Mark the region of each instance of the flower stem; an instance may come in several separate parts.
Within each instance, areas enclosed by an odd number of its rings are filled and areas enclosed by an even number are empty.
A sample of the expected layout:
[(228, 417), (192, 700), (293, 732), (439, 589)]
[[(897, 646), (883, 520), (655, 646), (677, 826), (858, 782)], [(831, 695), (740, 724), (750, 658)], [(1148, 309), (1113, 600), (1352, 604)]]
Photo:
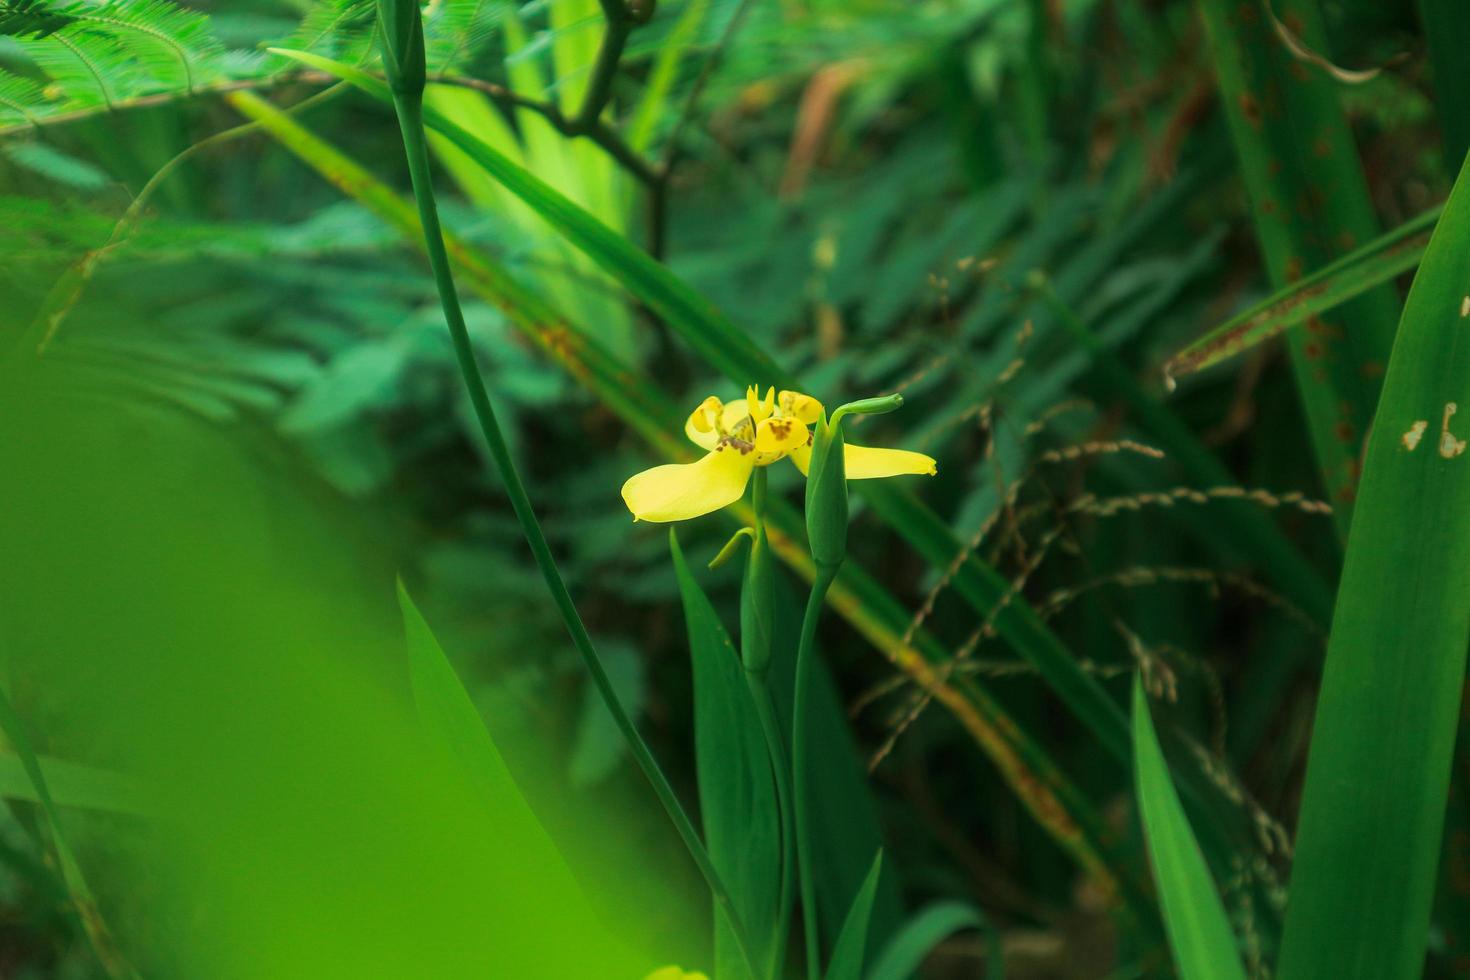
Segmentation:
[[(770, 650), (757, 659), (768, 667), (760, 670), (745, 669), (745, 677), (757, 711), (775, 784), (780, 845), (780, 866), (777, 914), (771, 946), (767, 976), (772, 980), (779, 980), (786, 947), (794, 895), (794, 869), (796, 846), (793, 825), (790, 761), (769, 684)], [(765, 526), (767, 491), (767, 474), (765, 468), (757, 467), (752, 478), (753, 539), (749, 562), (770, 561)], [(762, 635), (754, 637), (742, 636), (742, 643), (770, 643), (770, 630), (765, 630)], [(746, 588), (759, 588), (771, 579), (752, 575), (747, 581)], [(743, 601), (761, 602), (760, 596), (743, 596)], [(764, 601), (769, 604), (773, 597), (767, 596)]]
[(652, 787), (705, 880), (719, 908), (725, 916), (751, 974), (757, 975), (746, 929), (701, 840), (660, 767), (619, 700), (561, 576), (500, 429), (476, 360), (450, 269), (433, 191), (427, 144), (424, 131), (422, 97), (395, 93), (394, 100), (430, 263), (464, 383), (485, 440), (536, 563), (589, 674), (635, 760)]
[(814, 646), (816, 629), (828, 590), (836, 576), (838, 565), (818, 564), (803, 621), (795, 670), (792, 729), (792, 745), (795, 823), (808, 979), (821, 980), (819, 929), (815, 890), (809, 806), (808, 777), (809, 764), (807, 741), (808, 702), (814, 669)]

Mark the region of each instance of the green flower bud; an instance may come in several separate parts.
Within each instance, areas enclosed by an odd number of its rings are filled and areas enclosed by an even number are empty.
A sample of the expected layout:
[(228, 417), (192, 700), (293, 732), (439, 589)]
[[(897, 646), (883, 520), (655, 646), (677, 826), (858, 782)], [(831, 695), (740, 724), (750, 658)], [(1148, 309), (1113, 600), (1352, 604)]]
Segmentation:
[(765, 675), (771, 660), (774, 631), (775, 575), (774, 563), (765, 534), (758, 530), (753, 540), (742, 585), (740, 605), (740, 640), (742, 660), (746, 671), (756, 675)]
[(839, 414), (834, 412), (834, 421), (830, 424), (824, 415), (815, 424), (806, 487), (805, 512), (810, 552), (818, 567), (836, 568), (845, 559), (849, 513), (844, 455), (845, 447)]
[(426, 83), (426, 59), (421, 12), (417, 0), (377, 0), (384, 69), (392, 91), (399, 96), (422, 96)]
[(858, 400), (846, 403), (840, 406), (833, 412), (831, 421), (834, 426), (838, 425), (845, 416), (851, 414), (873, 415), (884, 414), (897, 410), (905, 403), (901, 394), (893, 394)]

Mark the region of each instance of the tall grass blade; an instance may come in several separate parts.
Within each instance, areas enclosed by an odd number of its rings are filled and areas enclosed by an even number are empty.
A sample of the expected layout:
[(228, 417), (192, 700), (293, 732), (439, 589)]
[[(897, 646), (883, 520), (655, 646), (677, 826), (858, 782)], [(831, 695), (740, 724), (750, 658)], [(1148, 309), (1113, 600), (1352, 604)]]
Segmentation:
[(1207, 865), (1177, 795), (1154, 728), (1141, 676), (1135, 676), (1132, 700), (1136, 790), (1140, 814), (1163, 910), (1170, 946), (1181, 980), (1246, 980), (1230, 925)]
[(1417, 266), (1443, 208), (1435, 207), (1345, 256), (1297, 280), (1216, 327), (1172, 356), (1162, 367), (1167, 386), (1172, 386), (1175, 379), (1214, 366), (1292, 328), (1319, 316)]
[(1298, 839), (1278, 974), (1284, 980), (1308, 978), (1403, 980), (1421, 975), (1470, 631), (1470, 454), (1466, 454), (1470, 402), (1470, 169), (1464, 167), (1431, 239), (1405, 306), (1368, 448), (1358, 511), (1348, 545), (1314, 726), (1298, 827)]

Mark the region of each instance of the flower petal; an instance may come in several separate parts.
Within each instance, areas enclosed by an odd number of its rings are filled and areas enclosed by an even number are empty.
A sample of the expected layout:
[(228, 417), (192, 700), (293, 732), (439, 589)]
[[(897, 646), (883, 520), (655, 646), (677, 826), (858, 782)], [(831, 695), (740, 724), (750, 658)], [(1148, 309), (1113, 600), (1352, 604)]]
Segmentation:
[(760, 397), (759, 386), (748, 386), (746, 393), (747, 413), (757, 424), (773, 414), (776, 406), (776, 393), (774, 387), (769, 388), (764, 398)]
[(723, 435), (735, 435), (749, 441), (752, 433), (739, 431), (742, 421), (749, 415), (745, 398), (723, 403), (715, 396), (710, 396), (686, 419), (685, 432), (691, 442), (708, 451), (714, 450)]
[(662, 465), (637, 474), (626, 481), (622, 489), (623, 499), (636, 520), (667, 522), (690, 519), (712, 512), (737, 501), (743, 493), (754, 465), (754, 454), (726, 444), (720, 446), (695, 463)]
[(720, 424), (724, 411), (728, 406), (724, 405), (718, 397), (711, 395), (704, 400), (691, 414), (686, 421), (685, 430), (686, 436), (695, 444), (706, 450), (713, 450), (718, 443), (720, 436)]
[[(906, 450), (860, 446), (849, 443), (845, 445), (844, 464), (847, 480), (881, 478), (902, 475), (935, 475), (937, 468), (935, 461), (927, 455)], [(811, 452), (809, 445), (790, 451), (789, 457), (801, 472), (805, 475), (808, 469)]]
[(806, 446), (808, 441), (807, 427), (799, 419), (772, 417), (760, 422), (756, 428), (755, 447), (758, 452), (764, 455), (773, 455), (778, 458), (797, 448)]
[(819, 401), (804, 393), (786, 390), (779, 392), (779, 403), (783, 415), (799, 419), (807, 425), (814, 425), (823, 412), (823, 406)]

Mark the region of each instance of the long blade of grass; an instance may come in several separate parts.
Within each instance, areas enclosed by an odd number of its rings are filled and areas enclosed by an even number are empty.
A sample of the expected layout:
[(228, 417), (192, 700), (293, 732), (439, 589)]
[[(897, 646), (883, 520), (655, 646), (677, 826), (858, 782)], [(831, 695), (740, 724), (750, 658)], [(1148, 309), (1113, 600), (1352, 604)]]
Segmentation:
[(1435, 207), (1345, 256), (1297, 280), (1212, 329), (1174, 355), (1161, 367), (1167, 386), (1172, 387), (1177, 378), (1214, 366), (1290, 329), (1330, 311), (1418, 265), (1443, 207)]
[(1136, 791), (1154, 876), (1157, 883), (1172, 952), (1181, 980), (1246, 980), (1233, 933), (1206, 862), (1180, 802), (1154, 728), (1141, 677), (1136, 675), (1133, 687), (1133, 731)]
[[(1303, 65), (1282, 45), (1260, 0), (1199, 0), (1225, 113), (1251, 203), (1256, 234), (1272, 285), (1280, 289), (1379, 233), (1352, 135), (1330, 78)], [(1313, 318), (1306, 329), (1285, 334), (1298, 391), (1304, 405), (1311, 442), (1340, 537), (1345, 539), (1350, 522), (1363, 437), (1368, 430), (1392, 339), (1399, 301), (1391, 286), (1383, 285), (1340, 307), (1331, 319)], [(1274, 0), (1273, 11), (1309, 49), (1327, 51), (1316, 0)]]
[(1470, 426), (1458, 412), (1470, 399), (1470, 171), (1463, 168), (1426, 252), (1405, 305), (1367, 453), (1358, 510), (1350, 535), (1315, 720), (1298, 827), (1298, 839), (1278, 974), (1284, 980), (1311, 978), (1397, 980), (1421, 975), (1470, 631), (1470, 460), (1466, 452)]
[[(781, 810), (757, 706), (748, 688), (739, 654), (708, 599), (690, 571), (676, 537), (670, 532), (670, 548), (685, 614), (693, 676), (695, 748), (702, 818), (709, 855), (726, 883), (745, 922), (764, 924), (777, 922), (781, 898), (782, 848)], [(750, 976), (734, 948), (723, 922), (716, 928), (716, 975), (735, 979)], [(758, 962), (765, 963), (785, 937), (763, 930), (751, 937)]]

